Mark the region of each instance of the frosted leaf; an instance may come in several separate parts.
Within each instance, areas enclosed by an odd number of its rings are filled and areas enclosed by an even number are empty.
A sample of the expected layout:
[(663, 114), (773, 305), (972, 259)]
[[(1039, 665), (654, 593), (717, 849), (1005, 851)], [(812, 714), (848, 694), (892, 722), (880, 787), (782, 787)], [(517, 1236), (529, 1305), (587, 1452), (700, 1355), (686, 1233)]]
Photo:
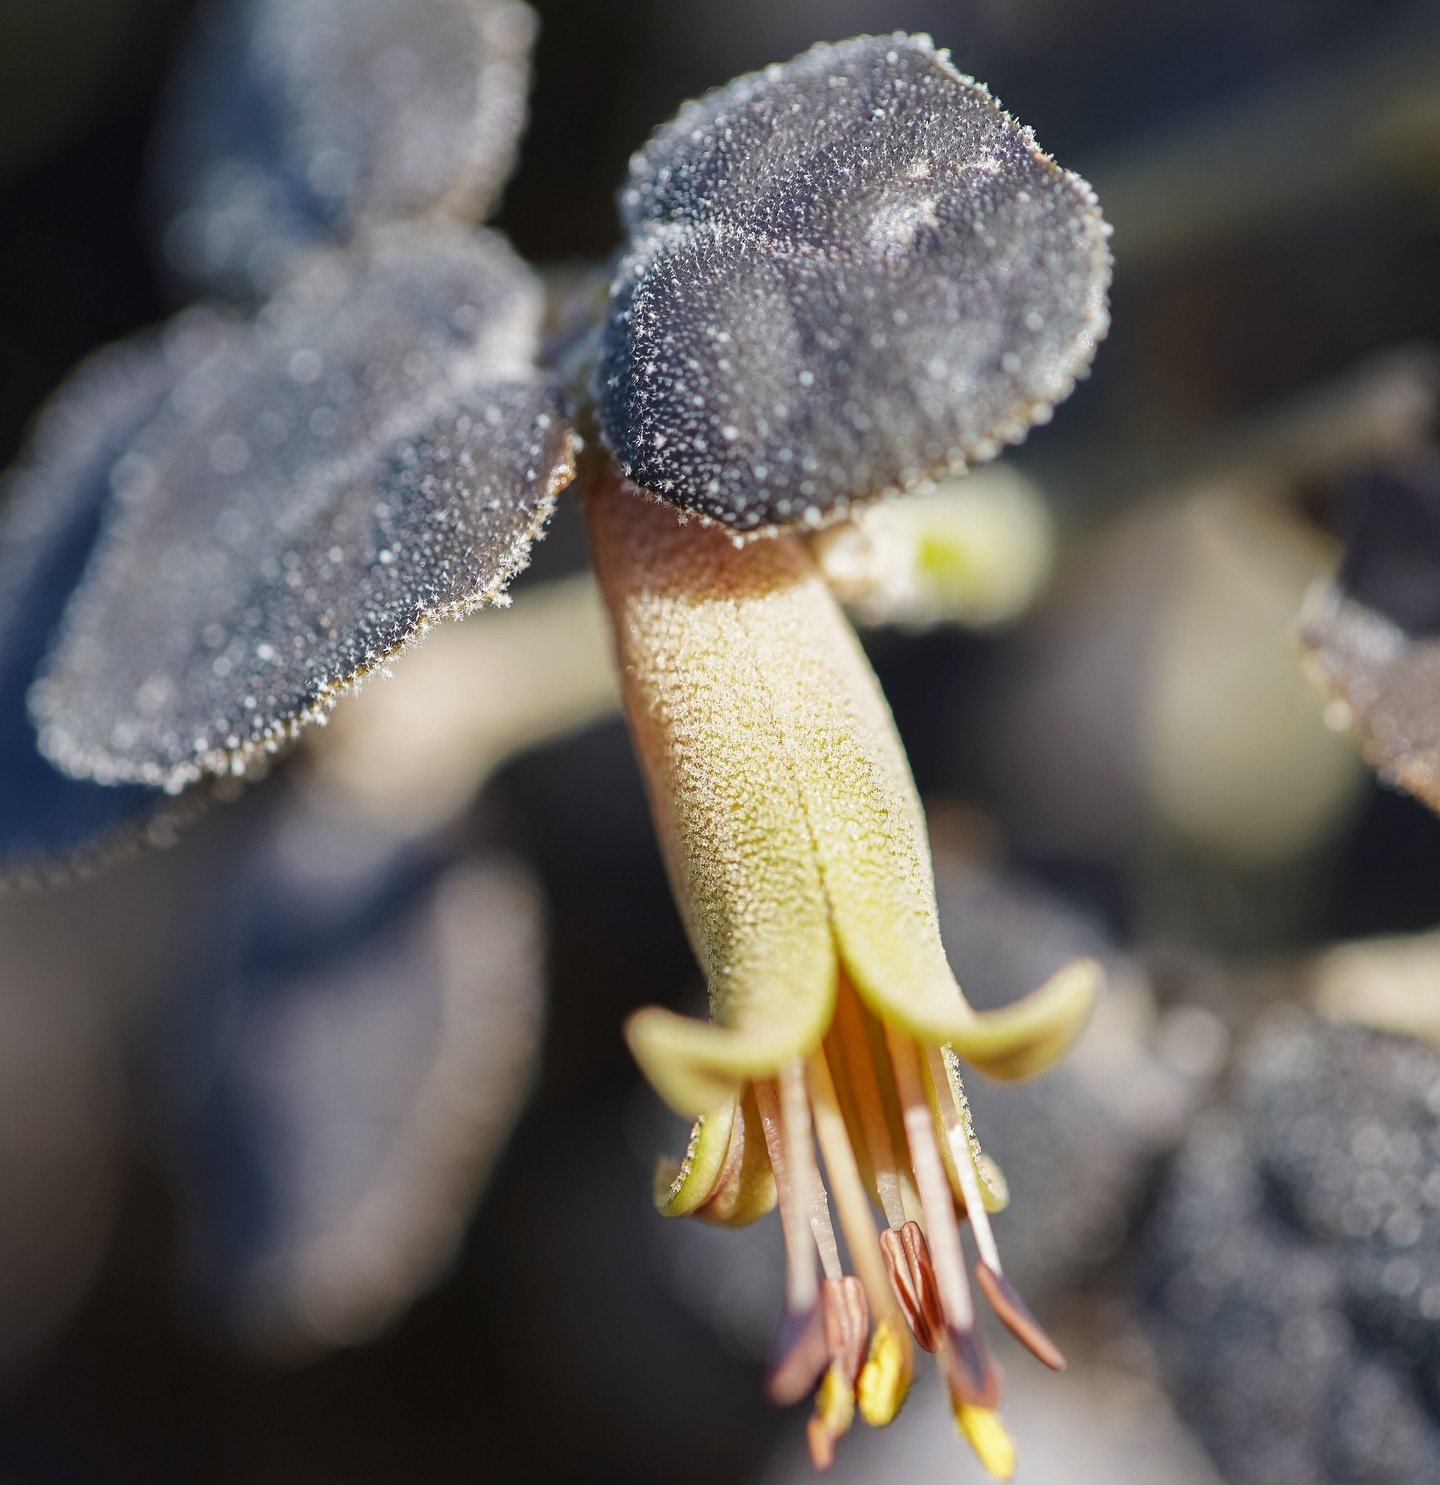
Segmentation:
[(166, 336), (107, 348), (85, 362), (43, 409), (22, 456), (0, 486), (0, 791), (0, 881), (39, 880), (101, 861), (138, 837), (164, 829), (177, 801), (154, 789), (136, 786), (108, 788), (64, 775), (40, 754), (25, 704), (26, 693), (99, 534), (102, 511), (110, 495), (109, 473), (115, 460), (157, 410), (185, 366), (212, 343), (217, 326), (207, 318), (191, 315), (176, 323)]
[(155, 170), (168, 259), (180, 275), (199, 287), (247, 300), (263, 298), (281, 283), (303, 247), (348, 238), (372, 224), (436, 214), (474, 220), (487, 213), (512, 167), (525, 116), (528, 53), (534, 38), (534, 14), (518, 0), (225, 0), (204, 13), (160, 135)]
[(1197, 1118), (1154, 1202), (1141, 1239), (1130, 1246), (1128, 1268), (1162, 1372), (1224, 1479), (1234, 1485), (1311, 1485), (1317, 1481), (1399, 1485), (1436, 1479), (1440, 1433), (1432, 1399), (1440, 1364), (1440, 1331), (1435, 1324), (1440, 1228), (1432, 1193), (1440, 1062), (1418, 1041), (1314, 1020), (1292, 1011), (1271, 1014), (1247, 1048), (1235, 1078), (1240, 1108)]
[(455, 862), (428, 846), (403, 843), (315, 796), (281, 793), (279, 807), (216, 894), (217, 915), (201, 936), (207, 951), (183, 979), (177, 1038), (161, 1072), (167, 1142), (175, 1158), (193, 1290), (212, 1319), (266, 1350), (312, 1349), (363, 1340), (393, 1319), (444, 1268), (530, 1084), (542, 1020), (541, 932), (536, 892), (518, 866), (495, 853)]
[(630, 479), (676, 503), (740, 530), (825, 522), (851, 504), (993, 456), (1068, 395), (1107, 326), (1108, 232), (1088, 185), (1055, 165), (979, 84), (958, 74), (927, 38), (893, 35), (817, 46), (794, 61), (745, 77), (686, 107), (634, 158), (620, 204), (632, 237), (615, 278), (596, 381), (602, 428)]
[(531, 364), (541, 305), (535, 279), (496, 237), (389, 228), (369, 248), (325, 256), (268, 307), (254, 326), (235, 326), (215, 353), (185, 376), (115, 470), (118, 507), (31, 699), (45, 753), (68, 772), (107, 783), (136, 782), (177, 790), (207, 774), (239, 770), (255, 753), (275, 749), (433, 622), (499, 599), (571, 475), (574, 439)]
[(1440, 454), (1432, 453), (1409, 468), (1377, 472), (1356, 491), (1361, 503), (1360, 519), (1337, 579), (1314, 590), (1307, 599), (1301, 635), (1306, 670), (1335, 705), (1333, 720), (1356, 730), (1368, 760), (1387, 781), (1416, 795), (1433, 809), (1440, 810), (1440, 589)]

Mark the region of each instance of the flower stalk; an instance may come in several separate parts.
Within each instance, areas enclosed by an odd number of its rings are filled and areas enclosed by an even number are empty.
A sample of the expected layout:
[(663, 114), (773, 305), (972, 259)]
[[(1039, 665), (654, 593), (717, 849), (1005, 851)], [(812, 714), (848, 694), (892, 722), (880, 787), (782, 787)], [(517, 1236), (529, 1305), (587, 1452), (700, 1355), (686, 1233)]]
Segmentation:
[(997, 1411), (1001, 1382), (978, 1323), (961, 1227), (971, 1229), (979, 1289), (1006, 1326), (1048, 1366), (1064, 1362), (1003, 1275), (988, 1212), (1004, 1206), (1004, 1186), (976, 1142), (958, 1070), (961, 1057), (996, 1078), (1027, 1077), (1060, 1056), (1084, 1027), (1100, 983), (1096, 964), (1078, 960), (1020, 1003), (981, 1013), (965, 1002), (941, 946), (925, 820), (901, 745), (872, 670), (802, 540), (784, 535), (743, 542), (648, 499), (613, 476), (602, 476), (586, 499), (596, 570), (614, 625), (624, 700), (677, 901), (710, 991), (708, 1024), (653, 1007), (633, 1015), (625, 1030), (634, 1055), (662, 1098), (695, 1123), (684, 1161), (663, 1165), (656, 1193), (661, 1211), (740, 1225), (778, 1204), (787, 1255), (787, 1297), (768, 1384), (782, 1404), (816, 1392), (809, 1448), (822, 1469), (857, 1414), (871, 1425), (887, 1425), (902, 1407), (915, 1369), (914, 1347), (936, 1353), (958, 1424), (992, 1473), (1007, 1478), (1014, 1456)]

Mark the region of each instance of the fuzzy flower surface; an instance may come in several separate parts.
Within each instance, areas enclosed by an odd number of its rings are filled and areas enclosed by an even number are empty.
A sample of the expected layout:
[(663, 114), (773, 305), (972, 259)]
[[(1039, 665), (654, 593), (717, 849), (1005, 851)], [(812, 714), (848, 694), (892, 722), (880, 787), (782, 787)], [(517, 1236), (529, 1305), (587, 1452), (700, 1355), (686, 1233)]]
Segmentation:
[(960, 1059), (997, 1078), (1019, 1078), (1044, 1070), (1083, 1029), (1099, 985), (1098, 965), (1078, 960), (1020, 1003), (981, 1013), (964, 1000), (941, 945), (924, 818), (894, 725), (870, 667), (802, 541), (785, 537), (745, 544), (613, 484), (588, 499), (595, 565), (614, 620), (625, 701), (677, 899), (708, 983), (712, 1018), (704, 1024), (656, 1007), (636, 1013), (626, 1028), (631, 1049), (669, 1106), (696, 1121), (683, 1161), (662, 1167), (656, 1196), (662, 1211), (740, 1225), (778, 1204), (787, 1248), (787, 1303), (768, 1385), (777, 1402), (795, 1401), (817, 1386), (809, 1443), (822, 1466), (856, 1415), (883, 1426), (901, 1409), (913, 1374), (915, 1346), (937, 1354), (961, 1428), (993, 1474), (1008, 1477), (1014, 1457), (998, 1415), (999, 1380), (978, 1328), (960, 1227), (971, 1228), (979, 1287), (1004, 1322), (1049, 1366), (1062, 1360), (1005, 1278), (987, 1214), (1004, 1204), (1003, 1182), (976, 1142), (960, 1078)]

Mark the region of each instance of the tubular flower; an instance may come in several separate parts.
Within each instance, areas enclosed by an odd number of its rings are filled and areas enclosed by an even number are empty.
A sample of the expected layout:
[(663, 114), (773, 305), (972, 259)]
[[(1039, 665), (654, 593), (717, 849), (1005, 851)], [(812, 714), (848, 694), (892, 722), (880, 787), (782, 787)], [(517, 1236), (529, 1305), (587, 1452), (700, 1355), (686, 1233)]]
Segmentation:
[(915, 1345), (936, 1354), (962, 1431), (994, 1476), (1013, 1473), (1014, 1453), (997, 1412), (1000, 1379), (979, 1331), (960, 1227), (971, 1227), (979, 1288), (1004, 1323), (1048, 1366), (1064, 1362), (1004, 1276), (988, 1215), (1005, 1204), (1003, 1182), (976, 1142), (960, 1077), (960, 1060), (1007, 1080), (1039, 1072), (1064, 1052), (1084, 1026), (1100, 983), (1096, 964), (1077, 960), (1023, 1001), (984, 1013), (965, 1002), (941, 946), (925, 822), (905, 757), (875, 676), (801, 540), (787, 535), (747, 542), (693, 521), (606, 478), (587, 499), (596, 570), (614, 622), (626, 707), (677, 900), (709, 986), (708, 1025), (654, 1007), (635, 1014), (626, 1027), (631, 1050), (663, 1100), (696, 1123), (682, 1161), (661, 1166), (656, 1195), (661, 1212), (742, 1225), (778, 1204), (787, 1252), (787, 1299), (768, 1382), (774, 1400), (788, 1404), (815, 1390), (810, 1452), (822, 1468), (857, 1413), (873, 1426), (893, 1420), (912, 1382)]

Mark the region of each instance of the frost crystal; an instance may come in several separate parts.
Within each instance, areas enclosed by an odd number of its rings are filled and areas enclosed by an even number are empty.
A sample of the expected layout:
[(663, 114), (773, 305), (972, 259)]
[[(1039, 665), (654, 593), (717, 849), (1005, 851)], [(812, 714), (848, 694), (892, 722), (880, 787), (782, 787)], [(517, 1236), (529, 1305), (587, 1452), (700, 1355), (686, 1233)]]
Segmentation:
[(1055, 165), (979, 84), (960, 75), (927, 38), (896, 35), (818, 46), (790, 63), (748, 76), (686, 107), (634, 159), (620, 205), (632, 238), (613, 285), (596, 386), (603, 431), (632, 481), (738, 530), (823, 523), (848, 505), (993, 456), (1068, 394), (1107, 326), (1108, 232), (1088, 185)]
[(534, 276), (495, 237), (389, 228), (369, 249), (324, 256), (251, 326), (233, 326), (216, 352), (186, 375), (115, 468), (117, 508), (31, 700), (45, 753), (67, 772), (101, 782), (134, 781), (176, 790), (207, 774), (236, 770), (256, 751), (274, 748), (433, 621), (495, 600), (518, 569), (572, 471), (573, 438), (531, 364), (541, 308)]
[(374, 224), (437, 214), (474, 220), (484, 217), (511, 169), (523, 124), (528, 52), (534, 36), (534, 14), (517, 0), (235, 0), (204, 18), (161, 135), (157, 169), (168, 259), (180, 275), (204, 288), (247, 300), (262, 298), (284, 281), (300, 248), (350, 237)]

